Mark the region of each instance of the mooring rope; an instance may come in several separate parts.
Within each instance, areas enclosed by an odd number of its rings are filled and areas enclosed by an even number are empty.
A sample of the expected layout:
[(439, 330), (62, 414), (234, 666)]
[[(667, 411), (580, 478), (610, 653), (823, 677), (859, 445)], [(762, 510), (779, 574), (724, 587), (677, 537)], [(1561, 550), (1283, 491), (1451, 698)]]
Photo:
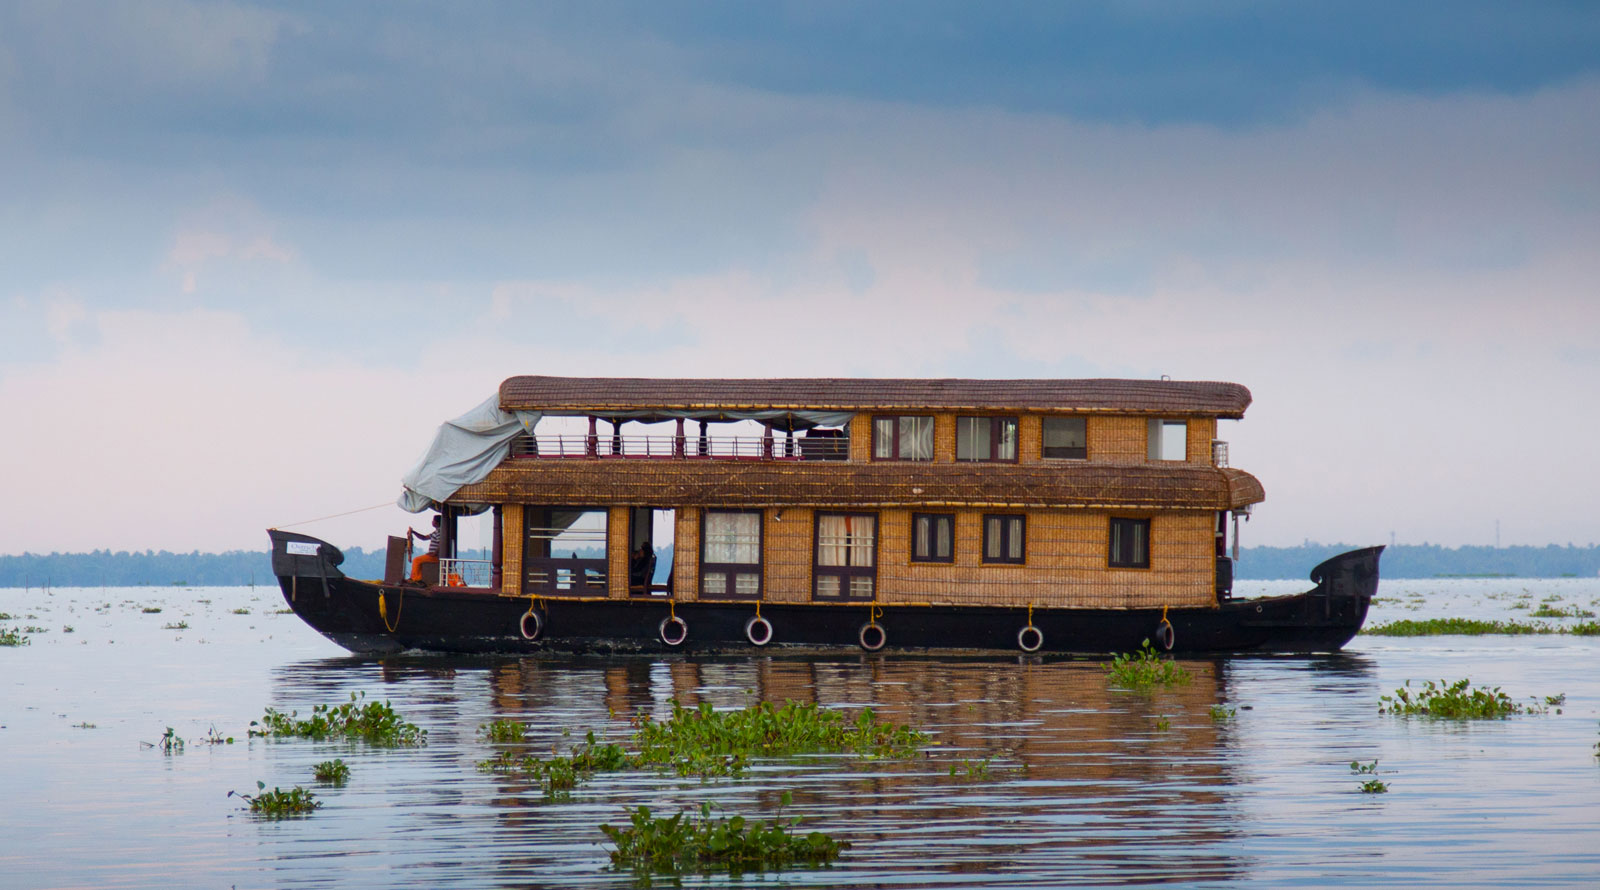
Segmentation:
[(301, 525), (309, 524), (335, 518), (373, 510), (394, 504), (394, 501), (386, 501), (378, 504), (353, 510), (301, 521), (269, 527), (273, 530), (279, 530)]
[(380, 616), (389, 632), (393, 634), (397, 631), (403, 609), (404, 589), (398, 591), (399, 599), (394, 623), (391, 627), (387, 614), (384, 588), (380, 588), (378, 602)]

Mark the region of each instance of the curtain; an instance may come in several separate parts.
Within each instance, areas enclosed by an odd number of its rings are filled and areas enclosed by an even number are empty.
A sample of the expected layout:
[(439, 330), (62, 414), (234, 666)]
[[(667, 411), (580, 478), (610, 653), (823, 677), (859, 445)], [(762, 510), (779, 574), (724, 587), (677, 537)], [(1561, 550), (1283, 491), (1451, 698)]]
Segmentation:
[(1017, 456), (1017, 421), (1008, 419), (999, 420), (1000, 433), (999, 450), (996, 458), (1002, 460), (1015, 460)]
[(847, 517), (836, 515), (823, 515), (818, 518), (817, 564), (821, 566), (846, 566), (848, 540)]
[(705, 562), (710, 563), (732, 563), (755, 564), (760, 563), (760, 526), (761, 514), (757, 513), (708, 511), (705, 515)]
[(933, 456), (933, 417), (901, 417), (900, 421), (901, 427), (901, 457), (916, 460), (931, 460)]
[(873, 419), (873, 439), (874, 457), (880, 459), (890, 459), (895, 457), (894, 448), (895, 417), (881, 417)]

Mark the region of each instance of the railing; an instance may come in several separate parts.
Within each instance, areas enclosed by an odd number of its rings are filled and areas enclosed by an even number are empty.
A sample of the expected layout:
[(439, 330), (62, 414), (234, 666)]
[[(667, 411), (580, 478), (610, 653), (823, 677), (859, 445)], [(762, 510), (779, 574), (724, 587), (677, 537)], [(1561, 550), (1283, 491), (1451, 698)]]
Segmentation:
[(524, 577), (523, 592), (562, 593), (604, 595), (607, 587), (607, 559), (582, 559), (570, 557), (566, 558), (525, 558), (523, 564)]
[(439, 582), (440, 586), (457, 587), (489, 588), (493, 586), (493, 562), (487, 560), (439, 559)]
[(511, 456), (515, 458), (561, 458), (610, 457), (675, 459), (818, 460), (845, 460), (848, 455), (848, 440), (843, 438), (740, 436), (663, 435), (659, 436), (618, 435), (551, 434), (515, 437), (511, 444)]

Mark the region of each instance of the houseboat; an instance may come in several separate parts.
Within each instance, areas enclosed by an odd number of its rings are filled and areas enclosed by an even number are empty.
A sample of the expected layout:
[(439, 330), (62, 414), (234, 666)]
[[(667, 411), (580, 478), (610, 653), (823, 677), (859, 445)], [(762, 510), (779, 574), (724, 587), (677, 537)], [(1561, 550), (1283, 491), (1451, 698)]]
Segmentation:
[[(1242, 418), (1252, 396), (1240, 384), (1162, 380), (799, 379), (641, 379), (522, 376), (510, 378), (480, 407), (444, 425), (422, 460), (403, 480), (402, 507), (436, 513), (433, 557), (408, 561), (410, 537), (390, 537), (383, 580), (347, 578), (338, 548), (305, 534), (270, 529), (273, 566), (289, 606), (311, 626), (350, 651), (619, 652), (823, 650), (1084, 653), (1131, 652), (1146, 642), (1171, 652), (1332, 652), (1359, 631), (1378, 583), (1379, 546), (1351, 551), (1311, 568), (1312, 589), (1296, 595), (1243, 599), (1231, 596), (1239, 523), (1265, 495), (1255, 476), (1230, 466), (1217, 421)], [(475, 555), (460, 544), (462, 518), (488, 513), (493, 543)]]

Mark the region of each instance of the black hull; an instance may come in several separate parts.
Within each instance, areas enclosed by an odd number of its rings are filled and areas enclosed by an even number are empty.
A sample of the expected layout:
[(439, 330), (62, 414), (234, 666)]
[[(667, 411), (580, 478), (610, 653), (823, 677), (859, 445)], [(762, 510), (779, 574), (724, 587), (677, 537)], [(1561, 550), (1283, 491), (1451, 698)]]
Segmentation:
[[(758, 647), (747, 637), (747, 623), (757, 613), (753, 603), (692, 602), (671, 604), (661, 599), (577, 601), (539, 599), (529, 619), (530, 600), (462, 590), (383, 585), (346, 578), (337, 568), (343, 557), (336, 548), (309, 536), (272, 531), (274, 569), (290, 608), (316, 630), (353, 653), (376, 653), (417, 650), (463, 653), (614, 652), (654, 653), (862, 650), (861, 627), (870, 620), (868, 604), (828, 605), (762, 604), (760, 614), (771, 626), (771, 640)], [(1174, 653), (1325, 653), (1340, 650), (1360, 629), (1377, 586), (1378, 547), (1348, 552), (1321, 564), (1313, 572), (1316, 589), (1296, 595), (1224, 602), (1212, 608), (1167, 609)], [(878, 605), (876, 623), (883, 629), (883, 652), (1023, 651), (1018, 633), (1030, 622), (1027, 608)], [(1101, 654), (1136, 650), (1144, 640), (1160, 641), (1162, 609), (1035, 609), (1031, 612), (1040, 654)], [(664, 643), (662, 622), (676, 614), (688, 632), (679, 646)], [(317, 555), (290, 555), (286, 543), (316, 544)]]

